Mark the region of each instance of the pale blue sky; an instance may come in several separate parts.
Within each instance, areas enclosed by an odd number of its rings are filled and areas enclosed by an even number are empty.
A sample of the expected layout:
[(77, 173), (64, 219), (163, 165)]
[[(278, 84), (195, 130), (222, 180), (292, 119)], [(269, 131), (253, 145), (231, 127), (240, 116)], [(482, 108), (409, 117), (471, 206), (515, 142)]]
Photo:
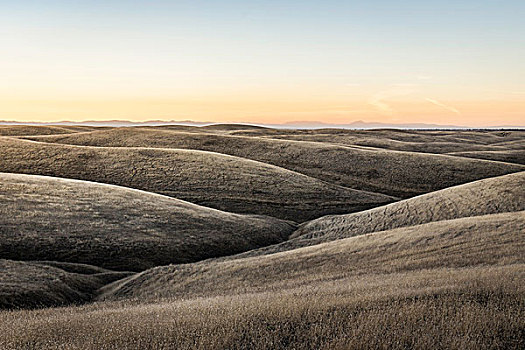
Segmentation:
[[(15, 99), (25, 96), (37, 100), (56, 100), (76, 98), (109, 99), (151, 98), (174, 99), (214, 96), (233, 100), (236, 94), (246, 95), (276, 91), (281, 93), (321, 95), (332, 91), (333, 95), (354, 94), (350, 99), (368, 101), (382, 91), (417, 85), (419, 93), (433, 100), (465, 100), (496, 99), (522, 102), (525, 86), (525, 1), (485, 0), (471, 1), (273, 1), (30, 1), (0, 1), (0, 77), (0, 95)], [(411, 95), (395, 92), (386, 95)], [(3, 111), (12, 111), (13, 105)]]

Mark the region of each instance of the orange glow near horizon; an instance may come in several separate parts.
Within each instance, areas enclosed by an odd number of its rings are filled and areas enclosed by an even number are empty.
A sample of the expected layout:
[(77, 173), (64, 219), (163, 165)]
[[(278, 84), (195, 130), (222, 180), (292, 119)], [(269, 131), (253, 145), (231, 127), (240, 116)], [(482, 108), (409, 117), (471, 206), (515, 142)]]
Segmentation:
[(337, 0), (315, 1), (211, 1), (207, 0), (175, 1), (62, 1), (39, 2), (19, 0), (3, 3), (0, 13), (0, 32), (2, 36), (0, 74), (0, 120), (35, 122), (102, 120), (117, 119), (135, 121), (160, 120), (187, 120), (217, 122), (280, 123), (299, 121), (318, 121), (326, 123), (350, 123), (358, 120), (389, 123), (426, 123), (482, 127), (506, 125), (525, 126), (525, 26), (523, 1), (506, 1), (505, 7), (498, 1), (349, 1)]
[(496, 100), (463, 100), (441, 99), (420, 94), (409, 94), (401, 96), (391, 96), (387, 93), (380, 92), (366, 96), (333, 94), (333, 96), (318, 94), (303, 95), (255, 96), (249, 95), (188, 97), (180, 98), (100, 98), (82, 99), (78, 98), (60, 99), (48, 97), (44, 99), (5, 98), (0, 100), (1, 120), (28, 122), (57, 122), (61, 121), (112, 120), (146, 121), (151, 120), (188, 120), (204, 122), (228, 122), (274, 124), (298, 121), (306, 121), (339, 124), (350, 123), (359, 120), (370, 122), (397, 123), (425, 123), (481, 127), (503, 125), (524, 126), (525, 99), (520, 96), (510, 96)]

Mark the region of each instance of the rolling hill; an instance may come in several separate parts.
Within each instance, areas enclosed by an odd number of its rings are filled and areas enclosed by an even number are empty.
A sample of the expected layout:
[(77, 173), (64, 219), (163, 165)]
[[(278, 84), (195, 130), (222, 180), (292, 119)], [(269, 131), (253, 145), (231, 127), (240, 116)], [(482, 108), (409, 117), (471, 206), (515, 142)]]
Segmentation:
[(347, 146), (318, 142), (295, 141), (253, 137), (222, 135), (206, 133), (189, 133), (151, 129), (133, 128), (135, 129), (117, 129), (72, 135), (42, 137), (30, 139), (66, 144), (111, 147), (146, 147), (195, 149), (220, 153), (271, 164), (316, 178), (328, 182), (350, 188), (380, 193), (392, 196), (405, 198), (484, 178), (525, 170), (523, 165), (433, 154), (364, 148), (359, 146)]
[(523, 305), (525, 290), (525, 167), (521, 163), (524, 131), (430, 130), (281, 130), (230, 124), (205, 126), (152, 126), (72, 131), (65, 134), (30, 135), (0, 136), (0, 172), (0, 196), (0, 310), (0, 349), (372, 349), (385, 348), (408, 349), (524, 349), (525, 309)]
[(222, 210), (233, 212), (265, 215), (301, 222), (328, 214), (353, 212), (370, 208), (394, 201), (393, 197), (338, 186), (295, 172), (274, 166), (242, 158), (209, 152), (190, 150), (143, 148), (121, 148), (85, 147), (40, 143), (23, 140), (0, 138), (0, 171), (6, 172), (44, 175), (101, 182), (140, 189), (165, 195)]
[(434, 192), (358, 213), (346, 215), (327, 216), (309, 222), (300, 227), (291, 237), (311, 238), (320, 237), (332, 239), (342, 238), (374, 232), (444, 220), (525, 210), (525, 172), (481, 180)]
[(39, 307), (48, 307), (79, 303), (91, 301), (99, 288), (106, 284), (130, 275), (130, 273), (122, 272), (115, 272), (85, 265), (38, 262), (25, 262), (0, 259), (0, 309), (34, 308)]
[(492, 151), (477, 151), (461, 152), (457, 152), (447, 153), (450, 155), (465, 157), (498, 161), (520, 164), (525, 165), (525, 147), (524, 149), (512, 150), (506, 150), (498, 151), (500, 150)]
[(476, 130), (472, 131), (462, 130), (412, 130), (390, 129), (355, 130), (333, 129), (301, 130), (281, 130), (269, 129), (267, 130), (243, 130), (231, 131), (230, 135), (248, 136), (303, 141), (321, 142), (351, 146), (363, 146), (402, 151), (430, 153), (438, 154), (451, 152), (472, 151), (493, 151), (510, 149), (523, 143), (524, 130)]
[(41, 135), (45, 135), (68, 134), (78, 132), (84, 132), (88, 131), (99, 130), (103, 128), (97, 128), (85, 126), (44, 126), (22, 125), (0, 125), (0, 136), (18, 136)]
[[(275, 129), (266, 131), (256, 130), (241, 130), (233, 132), (238, 135), (257, 136), (288, 139), (292, 140), (313, 141), (321, 142), (338, 143), (350, 145), (360, 142), (395, 141), (392, 145), (401, 145), (405, 144), (409, 147), (418, 145), (423, 147), (435, 144), (463, 145), (463, 147), (478, 147), (482, 146), (491, 147), (503, 146), (507, 143), (518, 142), (523, 142), (524, 130), (418, 130), (387, 128), (380, 129), (359, 130), (331, 129), (301, 130), (294, 129), (284, 130), (277, 130)], [(415, 151), (423, 152), (423, 150), (411, 149)]]
[(279, 290), (326, 281), (333, 281), (354, 276), (408, 272), (417, 270), (445, 268), (460, 268), (485, 265), (503, 265), (524, 264), (525, 260), (522, 253), (525, 245), (522, 235), (525, 230), (525, 211), (495, 214), (435, 222), (373, 233), (334, 241), (280, 253), (234, 259), (209, 260), (192, 264), (157, 267), (116, 282), (106, 288), (104, 298), (139, 298), (143, 300), (150, 298), (207, 296)]
[(0, 258), (15, 260), (45, 260), (88, 264), (115, 270), (138, 271), (155, 266), (173, 263), (186, 263), (213, 257), (233, 254), (285, 240), (294, 229), (294, 225), (288, 222), (268, 217), (233, 214), (196, 205), (172, 198), (137, 190), (102, 184), (38, 176), (1, 173), (0, 181)]

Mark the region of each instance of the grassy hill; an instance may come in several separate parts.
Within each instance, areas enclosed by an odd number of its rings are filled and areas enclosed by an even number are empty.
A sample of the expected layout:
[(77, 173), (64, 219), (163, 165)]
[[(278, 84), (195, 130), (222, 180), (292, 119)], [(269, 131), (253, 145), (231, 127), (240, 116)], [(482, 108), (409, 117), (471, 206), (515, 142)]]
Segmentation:
[[(0, 136), (0, 170), (13, 173), (0, 173), (0, 309), (30, 308), (25, 310), (0, 310), (0, 349), (436, 349), (525, 349), (525, 255), (525, 166), (521, 164), (524, 131), (374, 130), (283, 130), (225, 124), (202, 127), (178, 126), (101, 129), (35, 136)], [(242, 211), (272, 216), (246, 215)]]
[(355, 237), (288, 252), (233, 261), (205, 261), (193, 264), (155, 268), (113, 284), (113, 289), (106, 288), (106, 297), (136, 296), (141, 299), (115, 302), (103, 302), (81, 307), (0, 313), (0, 347), (11, 350), (22, 347), (111, 348), (156, 349), (166, 347), (189, 349), (231, 348), (283, 349), (342, 348), (346, 349), (379, 348), (404, 349), (408, 348), (519, 349), (525, 345), (521, 332), (524, 326), (523, 296), (525, 291), (522, 281), (525, 270), (521, 233), (525, 228), (524, 216), (524, 212), (499, 214), (437, 222)]
[(473, 158), (490, 160), (499, 161), (510, 163), (515, 163), (525, 165), (525, 147), (517, 150), (508, 150), (476, 151), (462, 152), (458, 152), (448, 153), (450, 155)]
[(471, 131), (465, 130), (412, 130), (390, 129), (354, 130), (334, 129), (296, 130), (283, 130), (270, 129), (266, 130), (245, 130), (231, 131), (230, 135), (246, 136), (284, 139), (300, 141), (310, 141), (353, 146), (363, 146), (401, 151), (431, 153), (442, 153), (466, 151), (477, 151), (504, 150), (522, 143), (525, 131), (521, 130), (504, 131), (498, 130), (475, 130)]
[(493, 178), (486, 179), (434, 192), (369, 210), (353, 214), (345, 215), (328, 216), (311, 221), (302, 226), (294, 233), (293, 237), (311, 238), (320, 237), (331, 240), (401, 227), (421, 224), (429, 222), (475, 216), (525, 210), (525, 171)]
[(356, 141), (361, 141), (372, 140), (372, 142), (379, 140), (396, 141), (406, 143), (421, 144), (444, 143), (470, 145), (474, 147), (481, 145), (495, 145), (510, 142), (522, 141), (525, 134), (525, 130), (422, 130), (387, 128), (360, 130), (326, 128), (322, 129), (280, 129), (258, 130), (244, 130), (232, 131), (231, 134), (251, 136), (258, 136), (276, 138), (285, 138), (298, 140), (328, 142), (333, 143), (352, 144)]
[(105, 129), (85, 126), (43, 126), (21, 125), (0, 125), (0, 136), (17, 136), (40, 135), (47, 135), (66, 134), (78, 132), (82, 132)]
[(7, 172), (43, 175), (100, 182), (135, 188), (166, 195), (201, 205), (232, 212), (266, 215), (299, 222), (329, 214), (354, 212), (394, 201), (393, 197), (341, 187), (295, 172), (274, 166), (246, 159), (216, 153), (190, 150), (143, 148), (118, 148), (84, 147), (39, 143), (23, 140), (0, 138), (0, 171)]
[(375, 192), (405, 198), (480, 179), (525, 170), (523, 165), (433, 154), (372, 149), (355, 146), (347, 146), (318, 142), (295, 141), (253, 137), (224, 135), (205, 133), (190, 133), (150, 129), (132, 128), (134, 129), (115, 129), (75, 135), (43, 137), (31, 139), (67, 144), (112, 147), (150, 147), (196, 149), (226, 154), (271, 164), (329, 182), (351, 188)]
[(91, 300), (99, 288), (106, 284), (131, 274), (123, 272), (115, 272), (95, 267), (77, 264), (67, 264), (40, 262), (25, 262), (0, 259), (0, 309), (11, 309), (24, 308), (47, 307), (86, 302)]
[(168, 197), (131, 189), (108, 185), (46, 177), (0, 173), (0, 258), (15, 260), (47, 260), (88, 264), (116, 270), (137, 271), (160, 265), (191, 262), (213, 257), (228, 255), (283, 241), (294, 230), (294, 226), (288, 222), (268, 217), (232, 214), (196, 205)]
[(332, 281), (353, 276), (407, 272), (417, 270), (441, 268), (459, 268), (482, 265), (523, 264), (525, 260), (521, 253), (525, 247), (522, 235), (525, 229), (525, 211), (509, 213), (496, 214), (442, 221), (378, 232), (372, 234), (348, 238), (284, 252), (266, 255), (236, 259), (209, 260), (192, 264), (157, 267), (116, 282), (108, 287), (104, 296), (108, 298), (132, 297), (141, 299), (169, 297), (208, 296), (232, 293), (253, 293), (265, 290), (276, 290), (312, 284), (322, 281)]

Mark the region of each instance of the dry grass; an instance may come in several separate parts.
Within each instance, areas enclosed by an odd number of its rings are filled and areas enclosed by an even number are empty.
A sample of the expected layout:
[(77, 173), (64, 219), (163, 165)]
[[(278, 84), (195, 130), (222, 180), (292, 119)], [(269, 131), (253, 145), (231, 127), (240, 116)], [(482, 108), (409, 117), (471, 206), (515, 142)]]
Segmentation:
[[(388, 129), (354, 130), (334, 129), (299, 130), (295, 129), (280, 130), (274, 129), (232, 129), (227, 134), (232, 135), (301, 141), (318, 142), (351, 146), (360, 146), (402, 151), (441, 154), (452, 152), (475, 151), (503, 151), (509, 149), (520, 149), (519, 146), (523, 146), (525, 131), (521, 130), (414, 130)], [(211, 131), (204, 128), (195, 128), (191, 131), (198, 132)], [(156, 129), (166, 130), (164, 126)], [(180, 129), (179, 131), (189, 131)]]
[(8, 350), (13, 349), (376, 349), (380, 348), (399, 349), (415, 348), (420, 349), (519, 349), (524, 347), (525, 313), (523, 280), (524, 265), (499, 267), (483, 267), (471, 269), (436, 269), (399, 274), (367, 276), (324, 283), (311, 287), (300, 287), (289, 290), (217, 297), (164, 301), (148, 304), (134, 302), (112, 303), (100, 303), (88, 306), (32, 311), (0, 312), (0, 348)]
[(523, 236), (525, 229), (525, 211), (436, 222), (349, 238), (284, 252), (258, 256), (243, 256), (204, 261), (192, 264), (156, 267), (117, 282), (105, 288), (104, 298), (138, 298), (142, 300), (168, 297), (211, 296), (235, 293), (251, 293), (285, 289), (305, 285), (315, 286), (320, 282), (365, 275), (392, 273), (437, 268), (456, 268), (483, 265), (497, 265), (525, 263), (523, 254), (525, 243)]
[(228, 255), (283, 241), (296, 228), (288, 222), (269, 217), (251, 216), (228, 213), (200, 206), (163, 196), (116, 186), (38, 176), (0, 173), (0, 258), (19, 260), (54, 260), (64, 262), (86, 263), (111, 269), (136, 271), (160, 265), (197, 261), (207, 258)]
[(303, 225), (291, 237), (311, 238), (322, 237), (327, 240), (331, 240), (379, 231), (443, 220), (525, 210), (525, 172), (481, 180), (463, 185), (445, 189), (358, 213), (345, 215), (328, 216), (311, 221)]
[(94, 181), (130, 187), (158, 193), (210, 207), (231, 212), (266, 215), (300, 222), (328, 214), (353, 212), (370, 208), (394, 201), (392, 197), (337, 186), (291, 171), (258, 162), (220, 154), (199, 151), (164, 149), (84, 147), (39, 143), (14, 139), (0, 138), (0, 171), (53, 176)]
[(463, 152), (457, 152), (449, 153), (449, 155), (481, 159), (499, 161), (520, 164), (525, 165), (525, 146), (521, 149), (515, 150), (477, 151)]
[(329, 182), (351, 188), (381, 193), (399, 197), (409, 197), (484, 178), (525, 170), (524, 166), (520, 165), (450, 156), (411, 152), (401, 152), (317, 142), (295, 141), (261, 137), (234, 136), (206, 133), (182, 132), (154, 129), (132, 128), (134, 129), (114, 129), (76, 135), (55, 136), (31, 139), (67, 144), (112, 147), (150, 147), (196, 149), (221, 153), (271, 164)]
[(83, 132), (103, 129), (105, 128), (98, 128), (83, 126), (42, 126), (20, 125), (0, 125), (0, 136), (20, 136), (41, 135), (45, 135), (68, 134), (78, 132)]
[[(112, 129), (27, 138), (55, 143), (35, 142), (0, 136), (0, 171), (42, 174), (99, 181), (157, 192), (233, 211), (262, 213), (301, 221), (327, 213), (335, 214), (377, 206), (394, 199), (361, 189), (407, 197), (497, 175), (502, 176), (474, 182), (354, 214), (329, 216), (303, 224), (293, 239), (285, 240), (295, 228), (295, 224), (274, 218), (223, 212), (148, 192), (82, 181), (24, 175), (0, 174), (0, 257), (21, 260), (50, 259), (55, 261), (22, 261), (0, 260), (0, 308), (35, 307), (94, 302), (90, 304), (32, 310), (0, 311), (0, 349), (435, 349), (525, 349), (525, 259), (525, 167), (518, 164), (470, 159), (464, 156), (504, 154), (507, 161), (521, 161), (524, 131), (278, 130), (246, 126), (220, 125), (205, 127), (152, 127)], [(98, 266), (127, 270), (149, 269), (131, 275), (109, 271)], [(470, 152), (459, 156), (422, 153)], [(188, 264), (160, 266), (171, 262)]]
[(9, 309), (43, 307), (80, 303), (90, 301), (96, 294), (97, 290), (104, 285), (127, 276), (132, 273), (120, 272), (115, 272), (85, 265), (65, 264), (41, 262), (25, 262), (0, 259), (0, 309)]
[[(185, 266), (152, 270), (172, 269), (172, 275), (141, 285), (153, 291), (168, 285), (184, 292), (179, 295), (150, 295), (152, 302), (144, 303), (143, 295), (136, 301), (107, 302), (81, 307), (0, 313), (0, 331), (5, 335), (0, 345), (7, 349), (23, 348), (58, 349), (369, 349), (383, 348), (518, 349), (523, 347), (525, 292), (522, 281), (525, 276), (522, 236), (525, 222), (523, 213), (509, 213), (471, 219), (467, 218), (357, 237), (292, 252), (216, 265), (211, 261)], [(193, 284), (170, 284), (173, 279), (190, 280)], [(184, 269), (193, 269), (193, 273), (185, 274)]]
[(319, 130), (290, 130), (269, 132), (251, 131), (239, 131), (231, 134), (239, 135), (268, 137), (294, 140), (333, 143), (344, 145), (356, 145), (402, 151), (430, 153), (442, 153), (468, 151), (505, 150), (509, 147), (508, 143), (523, 142), (525, 131), (521, 130), (503, 131), (490, 131), (486, 130), (466, 131), (453, 130), (449, 131), (440, 130), (436, 131), (424, 130), (407, 130), (389, 129), (357, 130), (323, 129)]

